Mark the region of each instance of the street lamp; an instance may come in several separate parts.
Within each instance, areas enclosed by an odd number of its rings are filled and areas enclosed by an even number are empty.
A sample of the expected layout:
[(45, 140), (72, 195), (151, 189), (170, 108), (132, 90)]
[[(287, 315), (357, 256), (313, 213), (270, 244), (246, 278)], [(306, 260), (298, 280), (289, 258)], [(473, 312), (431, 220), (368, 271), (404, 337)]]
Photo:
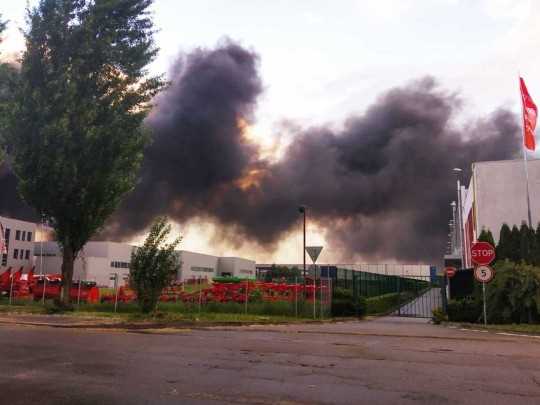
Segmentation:
[(306, 273), (306, 210), (307, 210), (305, 205), (302, 205), (298, 207), (299, 213), (303, 214), (303, 273), (304, 281), (305, 283)]
[(462, 266), (465, 266), (464, 259), (463, 234), (463, 217), (462, 219), (463, 211), (463, 204), (461, 196), (461, 185), (460, 181), (461, 179), (461, 175), (463, 171), (461, 168), (456, 167), (451, 170), (456, 175), (457, 187), (457, 208), (458, 206), (457, 215), (457, 224), (459, 225), (457, 231), (457, 241), (459, 248)]
[(456, 230), (455, 223), (456, 225), (456, 202), (452, 201), (450, 205), (452, 209), (452, 218), (449, 223), (450, 228), (451, 230), (452, 236), (451, 240), (452, 240), (453, 249), (451, 249), (455, 252), (457, 243)]

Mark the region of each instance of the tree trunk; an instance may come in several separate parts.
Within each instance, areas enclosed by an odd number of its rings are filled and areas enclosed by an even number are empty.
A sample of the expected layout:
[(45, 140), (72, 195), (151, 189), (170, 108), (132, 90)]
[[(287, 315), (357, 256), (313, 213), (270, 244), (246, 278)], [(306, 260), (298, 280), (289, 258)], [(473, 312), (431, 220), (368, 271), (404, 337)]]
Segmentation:
[(69, 306), (71, 301), (70, 292), (72, 284), (74, 265), (74, 252), (72, 247), (67, 244), (63, 247), (62, 277), (62, 287), (60, 300), (65, 306)]

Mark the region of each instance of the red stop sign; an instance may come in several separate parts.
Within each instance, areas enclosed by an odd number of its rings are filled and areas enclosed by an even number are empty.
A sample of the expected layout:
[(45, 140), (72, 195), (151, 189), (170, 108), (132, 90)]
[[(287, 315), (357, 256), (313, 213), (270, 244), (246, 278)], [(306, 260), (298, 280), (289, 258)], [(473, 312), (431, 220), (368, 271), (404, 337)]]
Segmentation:
[(455, 274), (457, 270), (455, 267), (446, 267), (444, 270), (445, 273), (448, 278), (452, 278)]
[(471, 259), (473, 263), (480, 265), (487, 265), (491, 263), (495, 258), (495, 249), (490, 243), (486, 242), (477, 242), (472, 245), (471, 250)]

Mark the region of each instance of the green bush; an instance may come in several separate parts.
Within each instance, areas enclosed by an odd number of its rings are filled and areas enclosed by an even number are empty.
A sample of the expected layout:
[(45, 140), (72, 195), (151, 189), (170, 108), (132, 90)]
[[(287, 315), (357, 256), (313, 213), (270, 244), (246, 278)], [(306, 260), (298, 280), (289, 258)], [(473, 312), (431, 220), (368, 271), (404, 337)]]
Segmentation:
[(447, 311), (448, 319), (453, 322), (477, 322), (481, 319), (482, 313), (482, 305), (481, 301), (472, 297), (466, 297), (466, 298), (455, 300), (450, 300), (447, 305)]
[(524, 264), (517, 264), (507, 261), (495, 264), (496, 275), (492, 282), (486, 285), (487, 305), (488, 321), (491, 323), (536, 323), (540, 322), (540, 268)]
[(395, 310), (399, 306), (403, 304), (414, 297), (416, 295), (411, 292), (404, 292), (400, 293), (390, 293), (368, 298), (367, 301), (367, 309), (366, 307), (367, 314), (386, 314)]
[(433, 323), (437, 325), (441, 324), (443, 322), (448, 321), (448, 317), (447, 316), (442, 309), (442, 308), (438, 307), (440, 308), (435, 308), (432, 312), (433, 315), (432, 318)]
[(353, 301), (353, 293), (351, 289), (337, 287), (333, 289), (333, 299), (338, 300), (340, 299)]
[(353, 296), (352, 290), (343, 288), (335, 288), (333, 292), (332, 307), (332, 316), (357, 316), (362, 317), (366, 315), (366, 297), (359, 297), (356, 303)]

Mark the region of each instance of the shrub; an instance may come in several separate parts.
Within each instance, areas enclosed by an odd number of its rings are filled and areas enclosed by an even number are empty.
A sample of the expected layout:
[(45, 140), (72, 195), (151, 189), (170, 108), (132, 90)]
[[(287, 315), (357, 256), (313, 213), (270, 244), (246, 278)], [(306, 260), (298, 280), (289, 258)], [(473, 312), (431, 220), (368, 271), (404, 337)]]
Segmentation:
[(147, 237), (142, 247), (138, 248), (132, 253), (130, 267), (130, 283), (132, 288), (136, 291), (138, 299), (137, 301), (140, 307), (142, 312), (147, 313), (155, 309), (159, 296), (163, 290), (175, 278), (179, 265), (175, 249), (182, 238), (177, 238), (171, 243), (165, 243), (172, 229), (165, 217), (159, 217), (153, 224)]
[(439, 324), (448, 320), (448, 318), (447, 316), (442, 309), (440, 307), (435, 309), (432, 311), (433, 317), (432, 315), (432, 320), (434, 324), (439, 325)]
[(466, 298), (455, 300), (449, 300), (447, 307), (447, 313), (449, 321), (458, 322), (470, 322), (475, 323), (481, 318), (482, 314), (482, 305), (481, 301), (472, 297), (466, 297)]
[(540, 268), (524, 264), (517, 264), (507, 261), (501, 263), (497, 263), (495, 267), (496, 271), (496, 275), (492, 282), (486, 285), (487, 303), (488, 321), (495, 323), (535, 323), (540, 321)]
[(332, 307), (332, 316), (357, 316), (361, 317), (365, 316), (366, 312), (366, 297), (359, 297), (355, 303), (352, 291), (350, 289), (340, 288), (335, 288), (333, 292)]
[(367, 301), (367, 314), (386, 314), (395, 310), (399, 306), (403, 304), (415, 296), (413, 292), (405, 292), (399, 293), (395, 293), (390, 293), (368, 298)]

